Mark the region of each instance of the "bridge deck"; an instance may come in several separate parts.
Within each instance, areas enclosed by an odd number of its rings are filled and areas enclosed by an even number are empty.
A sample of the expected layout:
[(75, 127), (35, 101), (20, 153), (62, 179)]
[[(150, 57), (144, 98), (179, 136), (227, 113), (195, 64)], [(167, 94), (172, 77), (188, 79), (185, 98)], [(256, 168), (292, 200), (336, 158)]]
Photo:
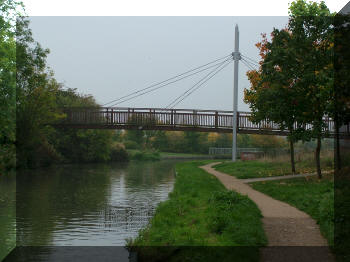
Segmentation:
[[(154, 130), (189, 131), (232, 133), (233, 120), (232, 111), (199, 110), (185, 109), (170, 109), (148, 108), (111, 108), (107, 107), (97, 108), (83, 108), (65, 108), (64, 110), (67, 116), (64, 121), (55, 126), (91, 129), (131, 129)], [(278, 124), (264, 120), (257, 124), (253, 123), (250, 119), (251, 113), (247, 112), (238, 112), (237, 133), (256, 134), (283, 135), (288, 135), (288, 130), (281, 130)], [(324, 117), (325, 126), (324, 131), (327, 137), (334, 137), (334, 123), (332, 119)], [(350, 137), (349, 125), (339, 133), (341, 137)], [(311, 129), (312, 125), (306, 125), (306, 129)]]

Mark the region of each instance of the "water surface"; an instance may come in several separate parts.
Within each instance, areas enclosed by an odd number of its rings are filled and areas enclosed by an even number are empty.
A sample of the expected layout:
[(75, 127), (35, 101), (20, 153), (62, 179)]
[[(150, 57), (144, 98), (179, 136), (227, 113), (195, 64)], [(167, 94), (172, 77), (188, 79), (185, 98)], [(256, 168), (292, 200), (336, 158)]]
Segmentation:
[(168, 198), (168, 193), (172, 191), (174, 182), (174, 161), (160, 161), (158, 162), (132, 162), (124, 164), (99, 164), (69, 165), (29, 171), (23, 171), (17, 174), (17, 246), (124, 246), (127, 239), (136, 237), (140, 229), (146, 226), (153, 215), (158, 204)]

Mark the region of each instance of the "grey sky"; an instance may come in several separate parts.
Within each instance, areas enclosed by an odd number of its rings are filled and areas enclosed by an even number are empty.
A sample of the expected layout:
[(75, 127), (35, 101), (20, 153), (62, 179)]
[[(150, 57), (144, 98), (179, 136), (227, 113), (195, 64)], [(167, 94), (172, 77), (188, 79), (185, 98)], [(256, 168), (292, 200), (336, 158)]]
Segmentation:
[[(238, 23), (240, 32), (240, 53), (259, 61), (258, 50), (255, 45), (261, 38), (261, 33), (271, 34), (273, 27), (281, 28), (286, 25), (288, 17), (250, 17), (243, 17), (30, 17), (34, 37), (44, 48), (49, 48), (51, 52), (48, 59), (49, 66), (54, 70), (57, 81), (64, 83), (66, 87), (77, 88), (80, 93), (92, 94), (101, 105), (109, 101), (191, 69), (231, 53), (234, 48), (234, 25)], [(186, 108), (232, 110), (233, 92), (233, 62), (230, 65), (207, 82), (199, 89), (177, 106), (177, 108)], [(146, 95), (119, 105), (129, 107), (165, 107), (176, 97), (189, 88), (208, 72), (203, 72), (197, 75), (178, 82)], [(239, 75), (239, 99), (238, 110), (243, 111), (249, 111), (249, 107), (243, 101), (243, 89), (250, 87), (245, 73), (248, 69), (240, 62)]]

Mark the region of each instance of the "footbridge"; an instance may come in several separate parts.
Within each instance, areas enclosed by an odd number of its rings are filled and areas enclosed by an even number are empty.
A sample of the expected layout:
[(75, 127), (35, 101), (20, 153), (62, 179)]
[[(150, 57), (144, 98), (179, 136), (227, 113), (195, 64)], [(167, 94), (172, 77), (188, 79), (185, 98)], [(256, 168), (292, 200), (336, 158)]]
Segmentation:
[[(88, 129), (115, 129), (138, 130), (157, 130), (180, 131), (219, 132), (220, 133), (232, 133), (233, 123), (233, 111), (227, 111), (188, 109), (139, 108), (115, 107), (97, 107), (91, 108), (79, 107), (63, 108), (66, 118), (54, 126), (60, 127)], [(288, 130), (281, 129), (279, 125), (267, 119), (255, 124), (251, 119), (251, 112), (237, 112), (237, 132), (243, 134), (279, 135), (284, 136), (288, 135)], [(326, 116), (324, 119), (325, 126), (324, 131), (326, 137), (335, 137), (334, 121)], [(350, 128), (349, 125), (340, 131), (340, 137), (350, 137)], [(307, 129), (312, 129), (312, 124), (302, 126)], [(296, 122), (295, 129), (299, 126)]]

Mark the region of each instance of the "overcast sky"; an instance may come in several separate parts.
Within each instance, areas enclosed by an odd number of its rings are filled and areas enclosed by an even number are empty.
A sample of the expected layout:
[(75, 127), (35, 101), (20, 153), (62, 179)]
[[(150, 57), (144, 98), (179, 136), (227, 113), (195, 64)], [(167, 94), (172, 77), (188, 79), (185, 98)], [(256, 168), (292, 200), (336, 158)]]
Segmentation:
[[(240, 2), (240, 6), (232, 5), (232, 9), (227, 8), (227, 0), (211, 9), (208, 0), (203, 1), (203, 8), (197, 9), (194, 1), (187, 2), (186, 8), (181, 8), (182, 0), (178, 0), (179, 5), (170, 10), (177, 15), (189, 10), (197, 16), (30, 16), (32, 30), (35, 39), (45, 48), (49, 48), (51, 52), (48, 57), (48, 64), (54, 72), (56, 79), (67, 87), (77, 88), (79, 92), (93, 95), (98, 103), (102, 104), (171, 77), (229, 54), (234, 50), (234, 26), (238, 23), (240, 32), (240, 52), (254, 60), (259, 61), (258, 50), (255, 45), (261, 38), (261, 33), (270, 34), (274, 27), (281, 28), (287, 26), (288, 0), (271, 0), (262, 2), (252, 0)], [(46, 13), (53, 15), (75, 14), (79, 15), (94, 14), (112, 14), (122, 10), (128, 15), (131, 11), (135, 14), (144, 13), (149, 15), (162, 13), (162, 9), (154, 8), (155, 3), (142, 6), (143, 1), (134, 0), (136, 5), (143, 8), (132, 9), (123, 1), (105, 2), (97, 6), (86, 1), (83, 10), (80, 5), (74, 4), (67, 9), (63, 2), (52, 0), (48, 6), (46, 1), (38, 1), (24, 0), (28, 15), (42, 15)], [(176, 107), (183, 108), (232, 110), (233, 98), (233, 62), (216, 75)], [(129, 107), (165, 107), (179, 95), (188, 89), (209, 72), (207, 71), (133, 100), (117, 105)], [(239, 100), (238, 110), (249, 111), (249, 106), (243, 102), (243, 90), (250, 87), (245, 73), (249, 69), (241, 62), (239, 68)], [(216, 13), (219, 9), (224, 13), (230, 10), (236, 14), (262, 13), (266, 14), (276, 10), (285, 16), (198, 16), (209, 11)], [(340, 2), (336, 7), (334, 1), (325, 1), (332, 11), (339, 11), (344, 4)], [(159, 3), (156, 7), (162, 7), (166, 15), (170, 8)]]
[[(109, 101), (166, 79), (231, 53), (234, 49), (234, 25), (238, 23), (240, 32), (240, 49), (241, 53), (255, 60), (259, 60), (258, 51), (254, 44), (261, 40), (261, 32), (270, 33), (274, 27), (280, 28), (286, 25), (287, 17), (30, 17), (34, 38), (44, 47), (50, 48), (51, 53), (48, 57), (48, 63), (54, 72), (57, 80), (63, 83), (66, 87), (77, 88), (81, 93), (93, 95), (99, 103), (103, 104)], [(233, 63), (231, 63), (180, 104), (176, 108), (188, 108), (232, 110), (233, 92)], [(165, 107), (174, 99), (189, 88), (203, 77), (210, 71), (206, 71), (138, 98), (119, 105), (130, 107)], [(243, 89), (249, 87), (249, 83), (245, 74), (248, 69), (244, 64), (240, 63), (239, 70), (239, 102), (238, 109), (244, 111), (250, 109), (243, 101)]]

